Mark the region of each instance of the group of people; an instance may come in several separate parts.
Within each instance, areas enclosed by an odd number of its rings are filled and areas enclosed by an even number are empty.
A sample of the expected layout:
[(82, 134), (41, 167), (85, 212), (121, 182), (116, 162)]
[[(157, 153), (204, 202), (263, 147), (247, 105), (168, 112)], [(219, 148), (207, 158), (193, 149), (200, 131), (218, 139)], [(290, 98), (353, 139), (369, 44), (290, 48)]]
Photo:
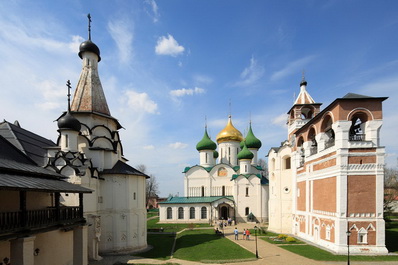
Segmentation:
[[(248, 229), (244, 229), (243, 232), (243, 240), (250, 240), (250, 230)], [(235, 240), (238, 240), (239, 236), (239, 232), (237, 228), (236, 226), (234, 230)]]

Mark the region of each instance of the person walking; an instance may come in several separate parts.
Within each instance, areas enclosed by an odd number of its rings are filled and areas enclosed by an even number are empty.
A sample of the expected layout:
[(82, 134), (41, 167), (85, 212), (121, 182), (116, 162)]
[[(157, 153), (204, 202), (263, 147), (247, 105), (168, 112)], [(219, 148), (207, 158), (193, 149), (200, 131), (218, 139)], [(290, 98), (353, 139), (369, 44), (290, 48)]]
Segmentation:
[(246, 231), (246, 240), (250, 240), (250, 232), (248, 228)]
[(246, 238), (246, 229), (243, 229), (243, 240), (247, 239)]
[(236, 226), (234, 230), (235, 240), (238, 240), (238, 235), (239, 233), (237, 228)]

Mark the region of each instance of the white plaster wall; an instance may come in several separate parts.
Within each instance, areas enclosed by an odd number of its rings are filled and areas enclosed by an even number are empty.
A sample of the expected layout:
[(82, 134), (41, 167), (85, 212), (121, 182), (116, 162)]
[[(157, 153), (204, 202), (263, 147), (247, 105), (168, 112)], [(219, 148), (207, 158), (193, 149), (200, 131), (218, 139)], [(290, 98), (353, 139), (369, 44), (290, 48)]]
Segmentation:
[(59, 230), (58, 230), (45, 233), (37, 234), (34, 243), (34, 249), (39, 248), (40, 250), (39, 255), (34, 256), (34, 264), (46, 264), (69, 265), (73, 265), (73, 231), (64, 232)]

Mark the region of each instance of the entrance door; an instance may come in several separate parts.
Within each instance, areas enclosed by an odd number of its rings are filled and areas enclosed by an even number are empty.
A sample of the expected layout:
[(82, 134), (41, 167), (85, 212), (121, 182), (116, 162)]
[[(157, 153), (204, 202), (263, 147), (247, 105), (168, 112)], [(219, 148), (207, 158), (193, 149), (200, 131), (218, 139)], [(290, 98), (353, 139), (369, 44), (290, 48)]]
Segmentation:
[(227, 220), (229, 216), (229, 208), (226, 206), (222, 206), (221, 209), (221, 213), (220, 217), (224, 220)]

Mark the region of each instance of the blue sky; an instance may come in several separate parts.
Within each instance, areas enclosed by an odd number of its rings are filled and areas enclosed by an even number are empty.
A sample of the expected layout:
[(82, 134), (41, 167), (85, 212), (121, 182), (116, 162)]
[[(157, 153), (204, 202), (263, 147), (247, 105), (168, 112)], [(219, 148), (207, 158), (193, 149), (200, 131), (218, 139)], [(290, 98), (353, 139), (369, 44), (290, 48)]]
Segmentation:
[(396, 136), (398, 117), (395, 113), (398, 94), (398, 1), (314, 1), (209, 1), (164, 0), (126, 1), (14, 1), (0, 1), (0, 118), (12, 122), (17, 119), (22, 127), (56, 141), (57, 135), (55, 119), (67, 108), (65, 80), (70, 79), (74, 89), (77, 83), (81, 68), (81, 60), (77, 54), (79, 44), (87, 38), (87, 12), (92, 15), (92, 40), (100, 47), (102, 60), (99, 65), (99, 73), (111, 113), (123, 126), (121, 134), (125, 155), (133, 167), (145, 163), (149, 172), (156, 176), (160, 186), (160, 195), (183, 194), (183, 168), (200, 162), (195, 145), (202, 138), (206, 116), (210, 135), (213, 139), (225, 125), (230, 110), (234, 125), (244, 134), (251, 119), (255, 135), (264, 143), (258, 157), (264, 158), (271, 146), (278, 146), (286, 137), (286, 114), (298, 92), (303, 68), (311, 96), (325, 107), (337, 97), (342, 97), (349, 92), (373, 96), (389, 96), (384, 103), (384, 121), (381, 144), (386, 146), (388, 166), (397, 166), (398, 143)]

